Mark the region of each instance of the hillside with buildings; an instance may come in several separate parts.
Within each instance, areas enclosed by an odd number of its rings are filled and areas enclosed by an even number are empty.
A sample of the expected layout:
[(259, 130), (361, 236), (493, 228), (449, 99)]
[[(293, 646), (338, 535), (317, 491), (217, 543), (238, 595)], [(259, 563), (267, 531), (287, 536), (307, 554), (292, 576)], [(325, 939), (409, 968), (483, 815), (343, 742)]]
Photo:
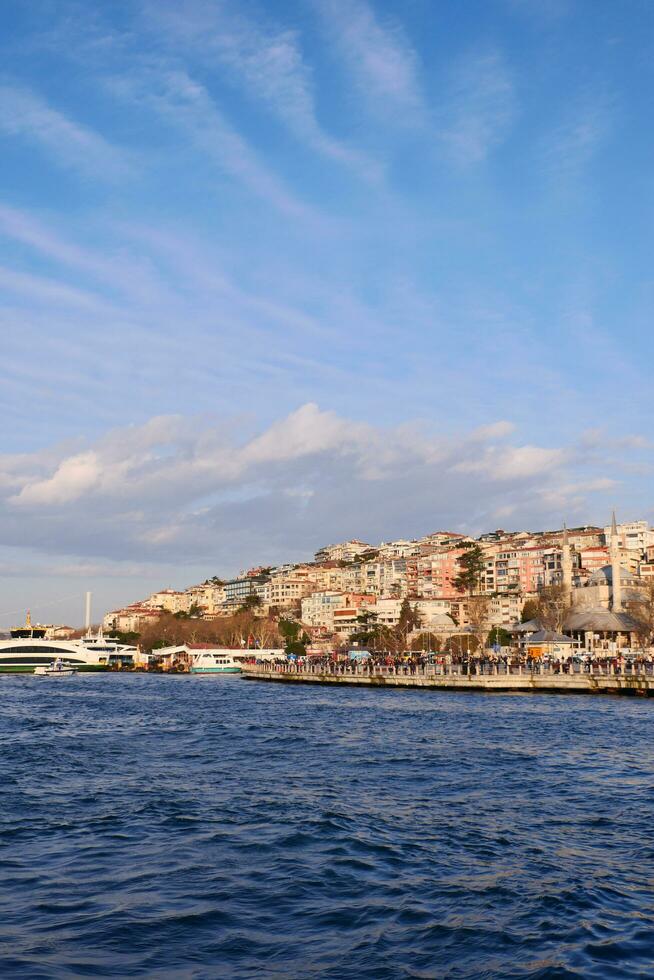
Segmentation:
[(164, 618), (193, 619), (206, 625), (247, 611), (251, 616), (297, 622), (316, 650), (345, 644), (377, 627), (379, 631), (397, 629), (410, 608), (410, 631), (414, 636), (423, 633), (442, 641), (478, 627), (479, 609), (483, 608), (483, 628), (516, 629), (527, 612), (548, 592), (560, 590), (567, 620), (553, 624), (577, 633), (582, 641), (632, 641), (644, 616), (636, 615), (654, 588), (654, 532), (645, 520), (604, 527), (589, 526), (551, 531), (489, 532), (476, 539), (442, 530), (414, 540), (398, 540), (374, 545), (356, 539), (322, 547), (311, 562), (252, 568), (225, 582), (215, 577), (182, 590), (165, 589), (104, 616), (104, 629), (137, 635), (150, 630)]

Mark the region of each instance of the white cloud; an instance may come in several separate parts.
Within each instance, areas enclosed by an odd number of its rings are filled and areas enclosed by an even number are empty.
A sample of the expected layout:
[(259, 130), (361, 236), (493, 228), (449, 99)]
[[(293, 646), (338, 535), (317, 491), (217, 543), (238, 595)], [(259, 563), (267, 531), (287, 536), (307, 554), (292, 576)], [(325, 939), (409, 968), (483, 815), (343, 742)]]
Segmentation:
[[(424, 100), (418, 77), (419, 64), (418, 56), (400, 26), (393, 22), (380, 20), (370, 4), (364, 0), (317, 0), (316, 9), (323, 18), (340, 54), (356, 82), (363, 97), (375, 110), (400, 122), (407, 122), (407, 112), (411, 118), (424, 113)], [(397, 116), (398, 111), (405, 115)]]
[(307, 219), (315, 217), (309, 206), (302, 202), (261, 160), (253, 149), (234, 128), (203, 85), (193, 79), (183, 70), (164, 67), (127, 76), (115, 77), (111, 84), (112, 91), (136, 104), (152, 109), (165, 121), (191, 139), (195, 146), (218, 165), (224, 173), (246, 187), (254, 194), (279, 210), (293, 217)]
[(473, 165), (482, 162), (494, 148), (506, 138), (516, 114), (516, 98), (511, 74), (500, 52), (492, 50), (486, 52), (473, 54), (461, 60), (455, 67), (439, 114), (442, 121), (439, 130), (439, 136), (447, 151), (455, 161), (463, 165)]
[(462, 472), (482, 474), (494, 481), (510, 481), (541, 476), (545, 477), (558, 471), (566, 461), (567, 453), (561, 449), (550, 449), (532, 446), (520, 447), (488, 447), (480, 458), (469, 460), (456, 464), (456, 469)]
[(574, 97), (564, 106), (560, 118), (543, 136), (538, 145), (538, 166), (555, 191), (568, 190), (572, 185), (576, 194), (582, 179), (587, 173), (588, 167), (604, 142), (611, 128), (613, 115), (610, 100), (598, 93), (583, 93)]
[(369, 540), (423, 533), (438, 525), (483, 531), (502, 514), (523, 525), (550, 522), (562, 513), (577, 510), (593, 495), (613, 488), (615, 482), (598, 472), (586, 473), (569, 447), (512, 446), (506, 442), (510, 429), (507, 423), (451, 439), (410, 426), (381, 428), (346, 418), (308, 403), (257, 434), (237, 438), (225, 424), (175, 416), (155, 417), (145, 424), (110, 431), (91, 446), (56, 449), (0, 459), (0, 530), (7, 545), (32, 547), (86, 561), (168, 562), (176, 560), (218, 564), (227, 572), (253, 561), (278, 561), (308, 554), (327, 539), (355, 534)]
[(251, 19), (224, 4), (208, 3), (204, 0), (193, 0), (185, 3), (157, 3), (146, 6), (148, 22), (165, 38), (168, 49), (176, 54), (182, 52), (213, 69), (220, 65), (227, 70), (229, 81), (241, 86), (252, 98), (265, 105), (298, 139), (318, 153), (350, 167), (369, 179), (379, 180), (382, 172), (378, 164), (329, 134), (318, 120), (311, 69), (304, 60), (299, 34), (296, 30), (265, 24), (265, 18)]
[(127, 152), (113, 145), (96, 131), (82, 125), (48, 104), (35, 93), (15, 85), (1, 84), (0, 89), (0, 130), (9, 136), (20, 137), (40, 146), (59, 164), (96, 180), (107, 180), (112, 181), (128, 177), (132, 170), (132, 161)]
[(37, 506), (66, 504), (77, 500), (92, 489), (98, 483), (101, 473), (100, 461), (96, 452), (90, 451), (63, 460), (53, 475), (48, 479), (26, 484), (14, 498), (10, 498), (11, 502)]

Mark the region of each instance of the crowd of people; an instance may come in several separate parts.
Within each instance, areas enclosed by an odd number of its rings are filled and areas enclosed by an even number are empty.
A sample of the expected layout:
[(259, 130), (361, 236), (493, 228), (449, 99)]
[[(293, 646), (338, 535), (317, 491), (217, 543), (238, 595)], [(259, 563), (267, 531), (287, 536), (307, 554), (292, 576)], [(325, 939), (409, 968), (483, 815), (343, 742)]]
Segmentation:
[(621, 652), (611, 655), (600, 656), (582, 651), (565, 658), (545, 653), (540, 656), (534, 656), (522, 651), (500, 652), (486, 650), (479, 654), (425, 654), (413, 652), (404, 655), (392, 654), (355, 653), (351, 656), (339, 657), (333, 654), (298, 657), (288, 660), (278, 659), (276, 666), (300, 672), (307, 669), (334, 674), (363, 674), (384, 673), (410, 675), (447, 672), (471, 674), (511, 673), (518, 669), (566, 674), (583, 672), (624, 673), (654, 673), (654, 657), (650, 654), (628, 654)]

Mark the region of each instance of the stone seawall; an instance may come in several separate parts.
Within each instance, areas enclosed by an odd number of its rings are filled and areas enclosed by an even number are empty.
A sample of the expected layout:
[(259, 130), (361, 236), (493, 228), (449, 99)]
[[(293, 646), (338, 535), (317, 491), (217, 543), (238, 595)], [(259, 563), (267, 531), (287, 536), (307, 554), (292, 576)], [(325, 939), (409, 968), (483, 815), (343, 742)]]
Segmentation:
[(262, 669), (247, 667), (242, 675), (245, 679), (283, 683), (304, 683), (393, 688), (413, 688), (449, 691), (499, 693), (527, 693), (531, 692), (585, 694), (613, 694), (654, 696), (654, 675), (641, 673), (615, 674), (590, 674), (586, 673), (560, 674), (547, 672), (533, 674), (526, 671), (521, 673), (468, 675), (452, 673), (437, 675), (424, 674), (358, 673), (333, 673), (329, 672)]

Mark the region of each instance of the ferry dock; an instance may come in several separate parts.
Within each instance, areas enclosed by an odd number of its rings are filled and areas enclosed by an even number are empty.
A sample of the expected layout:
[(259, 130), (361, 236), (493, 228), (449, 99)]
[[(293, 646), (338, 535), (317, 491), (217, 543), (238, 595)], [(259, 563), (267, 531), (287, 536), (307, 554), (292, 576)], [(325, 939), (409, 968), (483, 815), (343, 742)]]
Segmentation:
[(654, 664), (614, 666), (609, 665), (563, 672), (545, 664), (536, 664), (532, 666), (499, 664), (477, 666), (469, 673), (459, 665), (400, 667), (380, 665), (330, 664), (321, 666), (270, 663), (244, 666), (242, 676), (245, 680), (285, 683), (305, 683), (393, 688), (412, 688), (449, 691), (499, 693), (535, 693), (604, 694), (654, 696)]

